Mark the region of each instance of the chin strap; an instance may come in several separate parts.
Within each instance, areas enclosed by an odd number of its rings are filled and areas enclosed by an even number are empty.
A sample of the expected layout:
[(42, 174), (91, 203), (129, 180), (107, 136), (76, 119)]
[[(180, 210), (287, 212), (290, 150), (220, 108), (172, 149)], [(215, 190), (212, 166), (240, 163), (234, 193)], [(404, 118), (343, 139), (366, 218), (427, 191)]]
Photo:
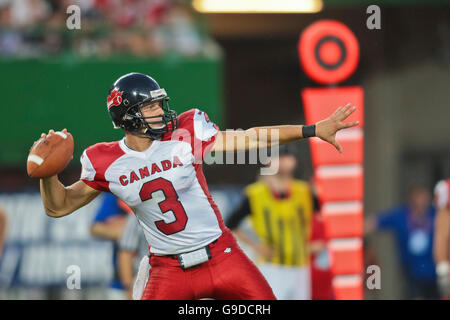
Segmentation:
[(153, 140), (158, 140), (162, 137), (163, 133), (153, 133), (148, 130), (148, 127), (143, 134), (145, 136)]
[(126, 131), (133, 135), (143, 137), (148, 138), (152, 140), (159, 140), (162, 136), (164, 134), (157, 133), (157, 134), (150, 132), (147, 128), (144, 132), (134, 131)]

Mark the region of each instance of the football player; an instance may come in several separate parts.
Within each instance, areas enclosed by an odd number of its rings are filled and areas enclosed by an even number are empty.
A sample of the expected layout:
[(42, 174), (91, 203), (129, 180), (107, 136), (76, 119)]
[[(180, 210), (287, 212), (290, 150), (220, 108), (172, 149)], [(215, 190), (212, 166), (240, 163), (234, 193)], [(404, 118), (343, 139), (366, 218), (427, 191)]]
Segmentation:
[[(292, 125), (252, 128), (245, 131), (222, 131), (200, 110), (192, 109), (179, 115), (168, 107), (169, 97), (152, 77), (138, 73), (131, 73), (118, 78), (110, 88), (107, 99), (107, 107), (115, 127), (123, 129), (125, 136), (122, 140), (108, 143), (98, 143), (86, 149), (81, 157), (82, 171), (80, 181), (66, 187), (58, 179), (57, 175), (39, 180), (41, 193), (46, 213), (52, 217), (62, 217), (89, 203), (102, 192), (111, 192), (132, 208), (142, 227), (149, 246), (151, 267), (148, 281), (141, 299), (198, 299), (203, 298), (226, 299), (275, 299), (272, 290), (257, 268), (238, 246), (230, 230), (225, 226), (220, 213), (210, 194), (202, 170), (202, 159), (207, 153), (246, 150), (288, 143), (304, 138), (316, 136), (332, 144), (341, 152), (341, 147), (334, 137), (338, 130), (355, 126), (359, 122), (341, 123), (356, 109), (349, 104), (336, 110), (330, 117), (310, 126)], [(278, 133), (278, 139), (270, 139), (275, 129)], [(251, 138), (237, 139), (240, 143), (234, 144), (234, 140), (244, 136)], [(263, 141), (263, 137), (268, 130), (268, 141)]]
[(435, 188), (435, 204), (437, 209), (437, 213), (435, 221), (434, 255), (436, 264), (436, 271), (438, 279), (438, 284), (442, 298), (450, 299), (450, 179), (442, 180), (438, 182)]

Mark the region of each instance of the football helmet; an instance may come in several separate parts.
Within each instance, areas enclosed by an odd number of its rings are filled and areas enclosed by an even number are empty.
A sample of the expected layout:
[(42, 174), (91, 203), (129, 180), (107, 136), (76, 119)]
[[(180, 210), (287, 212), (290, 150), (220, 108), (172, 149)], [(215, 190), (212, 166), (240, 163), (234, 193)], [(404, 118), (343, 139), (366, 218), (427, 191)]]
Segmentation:
[[(139, 73), (129, 73), (121, 77), (115, 81), (109, 90), (107, 98), (107, 107), (115, 128), (121, 128), (134, 134), (143, 135), (147, 136), (152, 139), (159, 139), (163, 134), (174, 131), (177, 126), (177, 113), (170, 109), (168, 104), (169, 98), (165, 90), (151, 77), (147, 75)], [(164, 113), (163, 115), (144, 117), (141, 111), (142, 107), (156, 102), (159, 102)], [(155, 128), (150, 125), (162, 125)], [(140, 130), (145, 127), (145, 131)]]

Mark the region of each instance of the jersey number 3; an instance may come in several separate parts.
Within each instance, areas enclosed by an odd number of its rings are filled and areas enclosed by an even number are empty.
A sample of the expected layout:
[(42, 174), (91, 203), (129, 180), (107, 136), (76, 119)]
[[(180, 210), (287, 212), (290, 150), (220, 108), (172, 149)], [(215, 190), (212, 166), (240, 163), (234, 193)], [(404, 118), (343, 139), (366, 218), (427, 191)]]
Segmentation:
[(152, 198), (152, 194), (157, 191), (162, 191), (164, 195), (165, 199), (159, 202), (158, 204), (163, 214), (170, 211), (174, 214), (176, 220), (168, 224), (163, 220), (159, 220), (155, 222), (156, 227), (162, 232), (167, 235), (173, 234), (183, 230), (186, 226), (188, 218), (184, 208), (178, 198), (178, 196), (171, 182), (163, 178), (157, 178), (157, 179), (144, 183), (139, 194), (142, 201), (151, 200)]

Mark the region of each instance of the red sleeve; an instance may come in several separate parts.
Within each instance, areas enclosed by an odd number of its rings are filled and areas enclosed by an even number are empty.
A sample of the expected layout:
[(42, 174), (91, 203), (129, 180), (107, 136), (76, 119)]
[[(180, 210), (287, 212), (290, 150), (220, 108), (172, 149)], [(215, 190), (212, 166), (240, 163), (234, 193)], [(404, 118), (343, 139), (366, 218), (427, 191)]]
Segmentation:
[(80, 180), (87, 184), (89, 186), (100, 191), (111, 192), (109, 188), (109, 183), (105, 176), (106, 171), (112, 163), (125, 153), (123, 151), (120, 147), (118, 142), (114, 142), (110, 143), (100, 143), (92, 146), (86, 149), (81, 157), (82, 171)]
[(210, 152), (214, 144), (216, 136), (219, 131), (219, 127), (210, 121), (208, 115), (202, 111), (197, 109), (191, 109), (178, 116), (178, 124), (177, 129), (173, 134), (164, 136), (162, 140), (179, 140), (188, 142), (192, 148), (192, 152), (196, 161), (202, 162), (204, 157)]

